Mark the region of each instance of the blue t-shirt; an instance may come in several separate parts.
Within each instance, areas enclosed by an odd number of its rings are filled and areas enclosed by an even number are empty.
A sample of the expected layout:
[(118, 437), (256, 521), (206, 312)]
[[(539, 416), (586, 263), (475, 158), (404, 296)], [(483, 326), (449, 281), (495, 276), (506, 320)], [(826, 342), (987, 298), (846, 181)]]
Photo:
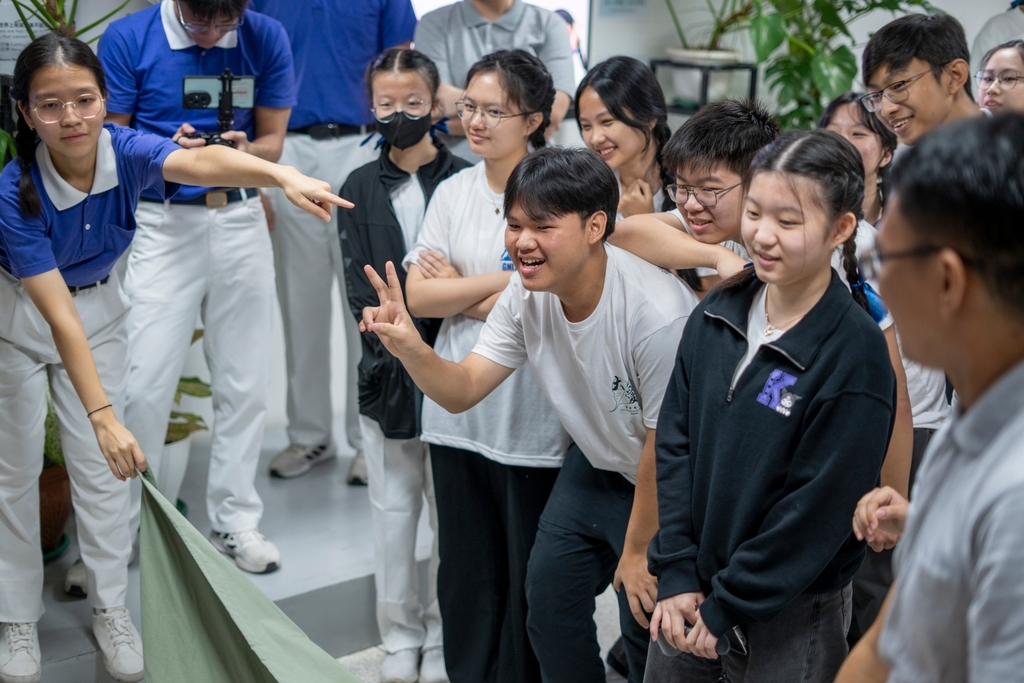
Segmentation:
[(337, 123), (362, 126), (373, 121), (364, 80), (367, 67), (374, 58), (386, 49), (411, 41), (414, 34), (416, 19), (410, 0), (303, 0), (303, 11), (296, 11), (296, 0), (251, 0), (252, 8), (281, 21), (291, 41), (300, 98), (291, 114), (289, 128), (294, 129), (321, 123)]
[[(236, 76), (255, 76), (255, 105), (270, 108), (285, 108), (295, 106), (296, 96), (291, 53), (287, 36), (278, 21), (251, 11), (244, 12), (244, 22), (237, 31), (237, 45), (231, 48), (215, 47), (205, 50), (194, 44), (182, 49), (172, 49), (161, 18), (162, 3), (134, 13), (110, 24), (103, 35), (99, 47), (99, 56), (105, 70), (109, 94), (106, 105), (109, 112), (133, 115), (132, 126), (138, 130), (171, 137), (182, 123), (189, 122), (199, 131), (217, 131), (217, 109), (185, 109), (182, 105), (183, 77), (196, 75), (219, 76), (227, 67)], [(254, 110), (236, 109), (233, 129), (246, 132), (251, 141), (255, 135)], [(178, 195), (178, 199), (193, 199), (209, 189), (185, 186)], [(143, 196), (156, 199), (156, 194), (147, 192)]]
[(105, 278), (132, 240), (136, 226), (134, 215), (140, 194), (144, 189), (152, 191), (162, 198), (173, 196), (180, 186), (164, 181), (162, 173), (164, 161), (170, 153), (181, 148), (167, 138), (140, 133), (129, 128), (106, 124), (99, 140), (96, 172), (91, 193), (80, 193), (57, 176), (45, 147), (40, 143), (30, 173), (41, 200), (41, 216), (23, 217), (19, 204), (19, 183), (23, 172), (17, 160), (7, 164), (0, 176), (0, 265), (18, 278), (30, 277), (58, 268), (68, 286), (81, 286), (94, 283)]

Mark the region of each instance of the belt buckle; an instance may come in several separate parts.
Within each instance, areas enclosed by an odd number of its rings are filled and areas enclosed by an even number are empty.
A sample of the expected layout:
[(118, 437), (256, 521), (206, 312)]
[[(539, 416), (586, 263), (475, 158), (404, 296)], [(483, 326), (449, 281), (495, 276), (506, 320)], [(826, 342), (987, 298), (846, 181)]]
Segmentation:
[(311, 127), (309, 133), (311, 138), (318, 141), (322, 140), (331, 139), (337, 136), (337, 128), (336, 124), (319, 124)]
[(228, 203), (228, 199), (227, 192), (223, 191), (212, 191), (205, 194), (206, 206), (209, 208), (218, 208), (226, 206)]

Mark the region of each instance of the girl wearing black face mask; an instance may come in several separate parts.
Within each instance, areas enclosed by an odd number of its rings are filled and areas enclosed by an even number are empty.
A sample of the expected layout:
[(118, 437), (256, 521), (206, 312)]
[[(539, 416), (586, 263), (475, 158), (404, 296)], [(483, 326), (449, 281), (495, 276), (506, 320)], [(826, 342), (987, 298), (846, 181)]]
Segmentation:
[[(361, 429), (366, 460), (375, 538), (375, 573), (378, 625), (387, 655), (382, 663), (381, 680), (447, 681), (444, 664), (440, 617), (435, 588), (437, 545), (433, 489), (426, 445), (419, 440), (418, 420), (421, 395), (400, 363), (383, 348), (376, 335), (362, 335), (362, 352), (358, 380)], [(396, 48), (383, 52), (369, 67), (366, 78), (379, 132), (385, 138), (380, 157), (353, 172), (344, 185), (357, 207), (339, 219), (339, 233), (344, 260), (348, 300), (352, 314), (359, 320), (364, 307), (378, 305), (378, 298), (362, 269), (366, 263), (383, 272), (387, 260), (399, 264), (418, 237), (426, 208), (438, 183), (471, 164), (452, 154), (430, 134), (434, 114), (440, 113), (436, 93), (440, 82), (435, 64), (416, 50)], [(416, 532), (424, 493), (430, 507), (430, 518), (435, 530), (434, 560), (431, 564), (429, 598), (421, 606), (415, 552)], [(442, 321), (425, 319), (415, 321), (425, 339), (432, 344)], [(451, 268), (440, 254), (432, 255), (438, 268)], [(406, 272), (400, 265), (396, 269), (404, 287)]]

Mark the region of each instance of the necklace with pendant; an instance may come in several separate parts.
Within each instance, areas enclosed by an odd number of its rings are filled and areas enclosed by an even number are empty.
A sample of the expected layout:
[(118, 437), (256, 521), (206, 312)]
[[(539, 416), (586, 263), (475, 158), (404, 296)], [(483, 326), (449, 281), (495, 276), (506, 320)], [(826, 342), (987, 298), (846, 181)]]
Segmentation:
[(764, 309), (766, 324), (764, 335), (766, 337), (770, 337), (774, 333), (792, 326), (796, 322), (803, 318), (803, 313), (784, 325), (776, 327), (770, 321), (768, 311), (768, 285), (765, 286)]

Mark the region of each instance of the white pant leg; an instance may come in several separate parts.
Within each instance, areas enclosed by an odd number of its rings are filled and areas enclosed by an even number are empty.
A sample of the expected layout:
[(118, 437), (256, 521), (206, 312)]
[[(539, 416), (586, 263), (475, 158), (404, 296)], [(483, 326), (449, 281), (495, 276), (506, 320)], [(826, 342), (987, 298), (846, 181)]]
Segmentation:
[(43, 586), (43, 564), (40, 546), (40, 527), (38, 479), (41, 471), (44, 442), (46, 364), (51, 358), (43, 357), (22, 345), (34, 322), (26, 308), (34, 308), (18, 281), (0, 269), (0, 550), (0, 622), (36, 622), (44, 612), (41, 594)]
[[(191, 221), (174, 220), (164, 203), (140, 202), (136, 214), (137, 228), (127, 265), (124, 289), (131, 303), (127, 326), (131, 361), (126, 398), (125, 425), (137, 439), (152, 471), (158, 472), (174, 395), (185, 364), (199, 312), (206, 293), (209, 255), (207, 209), (194, 207), (196, 214)], [(138, 532), (141, 514), (141, 482), (134, 480), (131, 487), (131, 528), (133, 536)]]
[[(58, 422), (63, 453), (70, 480), (80, 552), (86, 569), (89, 605), (98, 609), (124, 606), (128, 583), (127, 566), (131, 555), (130, 508), (130, 484), (117, 479), (112, 473), (99, 448), (92, 425), (63, 365), (49, 366), (51, 393)], [(78, 293), (75, 302), (85, 326), (92, 353), (101, 382), (119, 420), (124, 419), (124, 399), (128, 373), (128, 344), (126, 327), (127, 303), (114, 276), (107, 284)], [(107, 321), (101, 327), (94, 321)]]
[(440, 618), (435, 596), (436, 580), (430, 591), (430, 614), (421, 606), (415, 550), (417, 530), (428, 473), (427, 447), (418, 438), (402, 440), (385, 438), (377, 422), (361, 414), (359, 418), (366, 457), (375, 546), (375, 585), (377, 593), (377, 621), (384, 649), (391, 653), (404, 649), (430, 646), (429, 640), (435, 636), (440, 639)]
[[(283, 321), (286, 350), (288, 435), (291, 443), (311, 446), (331, 441), (333, 412), (331, 404), (330, 379), (331, 286), (335, 279), (339, 281), (343, 313), (348, 313), (336, 220), (325, 223), (291, 204), (279, 189), (266, 190), (274, 212), (275, 228), (273, 234), (277, 287)], [(285, 140), (280, 164), (296, 166), (303, 173), (330, 183), (336, 193), (353, 170), (376, 158), (378, 153), (372, 141), (361, 148), (362, 135), (317, 141), (304, 134), (289, 134)], [(358, 450), (360, 446), (356, 382), (361, 346), (355, 321), (350, 315), (343, 315), (347, 351), (346, 430), (349, 444)]]
[[(264, 507), (255, 487), (255, 478), (263, 439), (271, 365), (274, 288), (273, 254), (264, 210), (258, 196), (213, 211), (209, 238), (210, 252), (209, 286), (203, 309), (205, 331), (203, 342), (206, 359), (210, 369), (214, 416), (207, 498), (208, 513), (213, 529), (220, 532), (232, 532), (258, 527)], [(179, 213), (183, 221), (198, 207), (172, 206), (172, 213)]]

